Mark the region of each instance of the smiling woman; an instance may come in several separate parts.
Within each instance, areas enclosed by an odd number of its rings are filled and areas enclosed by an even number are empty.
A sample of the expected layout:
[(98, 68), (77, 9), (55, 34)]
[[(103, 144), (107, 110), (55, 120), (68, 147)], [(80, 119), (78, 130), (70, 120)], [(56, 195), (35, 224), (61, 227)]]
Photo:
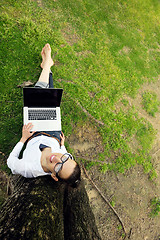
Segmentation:
[[(23, 127), (23, 131), (21, 140), (16, 145), (13, 150), (10, 154), (7, 160), (7, 166), (11, 169), (13, 174), (19, 174), (27, 178), (31, 178), (40, 176), (49, 175), (56, 181), (61, 180), (65, 181), (71, 185), (77, 186), (74, 184), (77, 180), (80, 181), (80, 168), (78, 164), (74, 161), (72, 156), (68, 153), (64, 145), (60, 145), (58, 141), (54, 138), (42, 134), (32, 138), (27, 144), (25, 150), (24, 150), (22, 159), (18, 158), (20, 152), (23, 146), (29, 135), (31, 135), (30, 130), (32, 126), (31, 124)], [(61, 135), (62, 139), (64, 135), (65, 134)]]

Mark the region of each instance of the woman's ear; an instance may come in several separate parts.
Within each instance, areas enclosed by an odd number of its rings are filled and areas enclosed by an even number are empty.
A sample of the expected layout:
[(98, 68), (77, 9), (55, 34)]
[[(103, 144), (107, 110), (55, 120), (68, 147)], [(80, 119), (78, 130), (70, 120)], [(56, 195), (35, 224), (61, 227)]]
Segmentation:
[(51, 176), (55, 181), (58, 181), (58, 179), (54, 173), (52, 173)]

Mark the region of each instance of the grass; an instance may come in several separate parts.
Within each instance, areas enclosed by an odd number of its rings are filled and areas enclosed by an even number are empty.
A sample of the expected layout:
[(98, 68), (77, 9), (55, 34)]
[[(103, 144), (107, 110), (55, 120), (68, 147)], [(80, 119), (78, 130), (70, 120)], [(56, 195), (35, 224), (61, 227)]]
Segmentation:
[[(81, 125), (90, 120), (78, 105), (77, 101), (96, 119), (103, 122), (103, 126), (97, 128), (103, 139), (104, 151), (99, 157), (103, 161), (106, 157), (110, 158), (110, 164), (102, 166), (102, 172), (111, 170), (123, 172), (137, 163), (143, 165), (146, 172), (153, 176), (155, 175), (149, 154), (155, 134), (151, 125), (144, 119), (139, 117), (135, 106), (131, 106), (123, 97), (127, 95), (135, 97), (142, 84), (158, 80), (159, 66), (159, 48), (160, 30), (159, 23), (160, 17), (158, 0), (137, 1), (116, 1), (96, 0), (79, 1), (54, 1), (50, 0), (36, 1), (28, 0), (24, 1), (2, 0), (0, 4), (1, 8), (0, 18), (1, 22), (0, 28), (1, 44), (0, 48), (1, 66), (1, 80), (0, 85), (1, 93), (0, 100), (1, 124), (0, 141), (1, 151), (8, 155), (11, 150), (20, 137), (22, 124), (22, 90), (16, 87), (29, 79), (35, 84), (41, 71), (39, 66), (41, 61), (40, 52), (45, 43), (50, 42), (56, 65), (52, 68), (55, 81), (55, 87), (63, 87), (64, 91), (62, 106), (62, 121), (64, 133), (69, 136), (77, 124)], [(134, 149), (130, 147), (130, 141), (137, 141), (137, 145)], [(118, 111), (116, 106), (121, 100), (122, 106)]]
[(147, 113), (152, 116), (155, 117), (155, 115), (158, 111), (158, 106), (159, 108), (160, 103), (157, 98), (157, 95), (153, 92), (144, 92), (142, 96), (142, 104)]
[(156, 197), (152, 199), (151, 202), (151, 206), (152, 210), (151, 213), (151, 217), (154, 217), (159, 215), (160, 211), (160, 198)]

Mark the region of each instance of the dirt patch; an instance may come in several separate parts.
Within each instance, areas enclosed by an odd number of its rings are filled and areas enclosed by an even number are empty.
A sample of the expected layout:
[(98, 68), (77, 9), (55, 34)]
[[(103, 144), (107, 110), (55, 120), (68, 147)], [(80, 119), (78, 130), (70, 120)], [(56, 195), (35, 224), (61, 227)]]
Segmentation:
[(123, 231), (122, 231), (120, 223), (117, 218), (113, 213), (109, 206), (106, 203), (101, 197), (97, 191), (93, 186), (84, 173), (82, 171), (82, 175), (85, 183), (85, 187), (87, 192), (92, 210), (94, 214), (96, 223), (102, 240), (104, 239), (108, 240), (107, 239), (111, 240), (114, 239), (122, 239), (122, 235)]
[(102, 141), (101, 137), (96, 128), (97, 127), (92, 126), (89, 124), (84, 124), (84, 125), (80, 127), (76, 126), (74, 132), (70, 137), (68, 140), (71, 147), (74, 151), (75, 156), (78, 158), (82, 158), (84, 157), (85, 159), (88, 158), (91, 160), (97, 159), (100, 152), (104, 151), (103, 146), (101, 143)]
[(128, 54), (132, 51), (131, 50), (129, 47), (125, 46), (118, 52), (121, 54)]
[(80, 38), (72, 27), (68, 24), (62, 31), (62, 34), (67, 43), (71, 46), (76, 43), (77, 43)]
[[(130, 237), (129, 239), (136, 240), (148, 239), (149, 240), (153, 239), (158, 240), (160, 236), (159, 228), (160, 224), (159, 218), (150, 218), (149, 214), (151, 210), (150, 207), (150, 201), (155, 195), (160, 194), (158, 186), (151, 182), (146, 174), (144, 174), (143, 169), (139, 166), (134, 167), (136, 168), (131, 169), (125, 174), (119, 174), (115, 175), (114, 173), (100, 174), (96, 168), (92, 168), (89, 172), (90, 176), (102, 192), (110, 201), (114, 200), (115, 204), (114, 207), (123, 221), (127, 232)], [(105, 228), (100, 233), (103, 239), (116, 239), (113, 233), (111, 231), (110, 235), (107, 235), (108, 231), (104, 234)], [(106, 203), (103, 203), (102, 207), (106, 209), (108, 208)], [(107, 212), (103, 212), (106, 217), (108, 216)], [(100, 201), (98, 196), (96, 201)], [(113, 226), (115, 226), (115, 222), (112, 222)], [(116, 227), (113, 229), (117, 230)], [(99, 223), (96, 224), (99, 225)]]
[(141, 89), (137, 95), (135, 99), (133, 99), (129, 97), (125, 97), (126, 100), (128, 100), (130, 106), (136, 106), (136, 108), (138, 111), (139, 117), (143, 117), (144, 118), (152, 124), (155, 130), (156, 129), (157, 131), (157, 139), (160, 139), (160, 109), (159, 107), (159, 112), (155, 114), (155, 117), (150, 116), (144, 109), (142, 105), (142, 94), (146, 91), (150, 92), (154, 92), (157, 96), (157, 97), (160, 102), (160, 83), (158, 80), (158, 82), (150, 84), (144, 84), (144, 85)]
[(92, 52), (88, 50), (83, 50), (85, 51), (78, 52), (77, 51), (76, 56), (81, 57), (79, 56), (86, 57), (87, 57), (92, 54), (93, 56), (93, 53)]

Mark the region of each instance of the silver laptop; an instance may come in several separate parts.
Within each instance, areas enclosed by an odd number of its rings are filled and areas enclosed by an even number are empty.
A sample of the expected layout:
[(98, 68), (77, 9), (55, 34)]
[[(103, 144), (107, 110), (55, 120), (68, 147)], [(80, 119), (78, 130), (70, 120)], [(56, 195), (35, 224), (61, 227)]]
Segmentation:
[(34, 126), (31, 131), (61, 131), (61, 121), (60, 106), (62, 95), (63, 89), (45, 88), (23, 88), (23, 99), (24, 103), (23, 112), (23, 120), (24, 124), (28, 124), (30, 121)]

